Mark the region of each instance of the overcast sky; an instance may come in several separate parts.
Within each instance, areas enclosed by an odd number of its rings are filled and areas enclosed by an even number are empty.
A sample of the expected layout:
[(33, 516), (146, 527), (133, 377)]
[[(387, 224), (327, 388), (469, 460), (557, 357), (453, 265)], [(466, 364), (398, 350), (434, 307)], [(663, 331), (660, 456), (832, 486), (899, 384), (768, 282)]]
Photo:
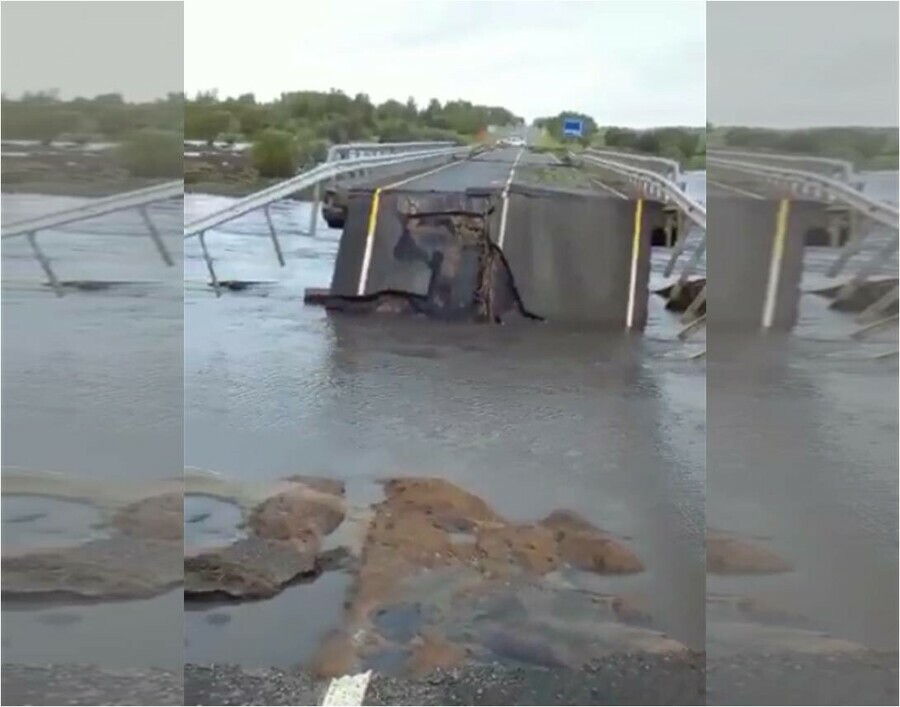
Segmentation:
[(787, 128), (836, 125), (893, 126), (898, 124), (898, 2), (714, 2), (707, 5), (708, 108), (710, 121), (715, 124), (746, 125)]
[(842, 124), (897, 125), (898, 117), (898, 2), (701, 2), (697, 0), (600, 0), (595, 2), (467, 0), (369, 0), (295, 0), (188, 0), (181, 2), (4, 2), (2, 6), (2, 89), (14, 97), (26, 90), (59, 89), (63, 97), (118, 91), (133, 101), (163, 97), (168, 91), (218, 89), (221, 96), (252, 92), (264, 100), (289, 90), (339, 88), (350, 94), (365, 92), (375, 101), (413, 96), (421, 105), (433, 97), (502, 105), (529, 119), (569, 109), (592, 114), (599, 123), (636, 126), (695, 124), (712, 123), (789, 127)]
[(216, 0), (186, 0), (185, 9), (186, 34), (185, 87), (188, 94), (217, 87), (220, 97), (248, 92), (267, 100), (289, 90), (339, 88), (350, 94), (365, 92), (375, 101), (413, 97), (421, 106), (434, 96), (442, 101), (460, 98), (483, 104), (501, 105), (526, 118), (555, 114), (565, 109), (590, 113), (600, 124), (647, 126), (666, 124), (702, 125), (705, 121), (705, 5), (697, 0), (570, 2), (429, 1), (411, 2), (381, 0), (320, 2), (256, 0), (242, 12), (229, 11), (237, 5)]
[(169, 91), (183, 91), (184, 63), (183, 5), (179, 2), (60, 2), (26, 2), (3, 2), (0, 11), (2, 22), (2, 91), (13, 98), (26, 91), (58, 89), (62, 98), (91, 97), (102, 93), (119, 92), (131, 100), (147, 100), (165, 96)]

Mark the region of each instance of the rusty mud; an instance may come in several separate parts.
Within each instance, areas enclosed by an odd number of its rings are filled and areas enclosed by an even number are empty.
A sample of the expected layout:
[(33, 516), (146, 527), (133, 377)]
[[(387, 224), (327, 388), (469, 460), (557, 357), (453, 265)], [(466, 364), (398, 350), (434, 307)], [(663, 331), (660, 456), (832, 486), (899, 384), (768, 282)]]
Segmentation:
[[(312, 649), (307, 643), (288, 665), (300, 662), (322, 678), (371, 669), (387, 674), (420, 675), (472, 662), (505, 662), (516, 665), (577, 667), (614, 652), (683, 653), (687, 648), (656, 629), (649, 603), (639, 592), (610, 589), (603, 578), (633, 576), (647, 569), (628, 541), (601, 529), (570, 510), (557, 510), (528, 522), (515, 522), (503, 517), (481, 498), (443, 479), (422, 477), (391, 478), (380, 483), (384, 498), (362, 508), (349, 504), (342, 483), (311, 477), (290, 477), (256, 490), (215, 477), (206, 477), (202, 489), (241, 504), (247, 538), (217, 552), (218, 568), (209, 566), (209, 550), (185, 558), (186, 590), (193, 611), (226, 613), (240, 623), (251, 614), (263, 616), (264, 610), (223, 605), (220, 599), (281, 601), (285, 637), (266, 637), (290, 650), (294, 636), (308, 625), (317, 639)], [(203, 661), (201, 645), (212, 646), (212, 633), (225, 637), (231, 629), (214, 626), (192, 617), (199, 654), (192, 659)], [(335, 576), (344, 590), (324, 597), (315, 587)], [(214, 600), (205, 611), (198, 599)], [(327, 627), (319, 618), (330, 615)]]
[(366, 531), (357, 573), (348, 596), (341, 625), (324, 642), (311, 667), (319, 675), (325, 677), (371, 668), (383, 673), (419, 675), (469, 662), (496, 661), (544, 666), (577, 666), (617, 650), (666, 653), (685, 650), (681, 644), (648, 627), (653, 623), (641, 597), (592, 592), (579, 587), (571, 578), (584, 573), (595, 575), (624, 575), (644, 572), (644, 565), (627, 542), (598, 528), (571, 511), (556, 511), (531, 523), (510, 523), (481, 499), (445, 480), (434, 478), (398, 478), (384, 482), (385, 499), (376, 505)]
[(166, 592), (182, 583), (183, 511), (180, 481), (175, 479), (153, 485), (121, 485), (79, 478), (73, 475), (5, 468), (3, 475), (4, 512), (18, 505), (29, 512), (15, 514), (17, 542), (4, 542), (2, 564), (2, 590), (5, 598), (28, 601), (46, 598), (64, 601), (92, 601), (108, 599), (146, 599)]
[(719, 657), (730, 654), (777, 653), (820, 655), (863, 654), (866, 648), (855, 642), (831, 635), (797, 607), (791, 604), (768, 578), (792, 572), (796, 569), (792, 562), (769, 548), (765, 539), (747, 537), (708, 528), (707, 535), (707, 570), (710, 577), (707, 587), (707, 647), (710, 654)]

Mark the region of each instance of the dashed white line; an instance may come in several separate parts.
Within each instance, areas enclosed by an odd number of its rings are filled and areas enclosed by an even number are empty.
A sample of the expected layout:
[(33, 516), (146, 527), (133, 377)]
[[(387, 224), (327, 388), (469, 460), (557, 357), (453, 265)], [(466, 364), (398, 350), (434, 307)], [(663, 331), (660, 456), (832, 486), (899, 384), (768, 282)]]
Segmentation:
[(707, 176), (707, 184), (726, 191), (730, 191), (741, 195), (760, 200), (766, 199), (765, 197), (756, 193), (737, 187), (713, 180), (710, 180)]
[(622, 199), (628, 200), (626, 199), (630, 198), (625, 194), (619, 191), (599, 180), (595, 179), (591, 179), (590, 181), (597, 186), (609, 192)]
[(327, 706), (358, 707), (362, 705), (365, 697), (365, 693), (371, 676), (371, 670), (360, 674), (343, 676), (332, 680), (327, 690), (322, 703), (323, 707)]
[(435, 168), (419, 174), (417, 174), (388, 185), (381, 188), (382, 190), (391, 189), (401, 186), (415, 180), (428, 176), (453, 166), (464, 164), (465, 160), (461, 161), (452, 161), (447, 164), (441, 165)]
[(507, 224), (509, 204), (509, 191), (513, 180), (516, 167), (518, 163), (525, 151), (525, 148), (521, 148), (513, 163), (502, 193), (502, 202), (501, 218), (498, 239), (498, 246), (502, 249), (505, 239)]

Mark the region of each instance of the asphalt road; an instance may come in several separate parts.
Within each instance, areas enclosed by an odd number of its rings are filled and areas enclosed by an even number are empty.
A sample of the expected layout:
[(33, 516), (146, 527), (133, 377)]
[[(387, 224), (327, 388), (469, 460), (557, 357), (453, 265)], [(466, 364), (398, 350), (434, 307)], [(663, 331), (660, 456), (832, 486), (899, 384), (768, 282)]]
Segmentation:
[(427, 171), (421, 176), (403, 184), (402, 188), (406, 190), (423, 191), (463, 191), (470, 188), (503, 188), (519, 153), (526, 159), (527, 152), (518, 148), (509, 148), (494, 152), (490, 152), (431, 171)]
[[(622, 654), (577, 670), (549, 670), (531, 667), (517, 667), (494, 664), (472, 666), (450, 671), (438, 671), (419, 679), (396, 679), (374, 675), (366, 690), (362, 705), (613, 705), (678, 704), (685, 705), (704, 704), (703, 656), (696, 654), (683, 657)], [(313, 679), (303, 671), (263, 670), (248, 671), (234, 666), (205, 666), (187, 665), (185, 671), (185, 704), (258, 705), (321, 705), (329, 682)]]
[(560, 189), (596, 192), (617, 198), (636, 198), (637, 194), (631, 186), (615, 175), (586, 170), (564, 165), (550, 153), (535, 153), (519, 147), (511, 147), (486, 152), (469, 159), (421, 168), (414, 172), (371, 180), (363, 180), (359, 184), (391, 189), (420, 192), (435, 191), (464, 191), (468, 189), (491, 189), (502, 190), (512, 174), (512, 183)]

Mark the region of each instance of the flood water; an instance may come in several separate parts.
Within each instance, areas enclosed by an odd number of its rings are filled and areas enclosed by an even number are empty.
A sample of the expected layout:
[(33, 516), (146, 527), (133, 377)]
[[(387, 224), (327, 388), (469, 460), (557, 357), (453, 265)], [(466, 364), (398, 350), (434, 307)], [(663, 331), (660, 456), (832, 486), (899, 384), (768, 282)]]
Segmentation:
[[(3, 470), (53, 472), (61, 483), (85, 477), (111, 485), (143, 483), (181, 475), (183, 466), (183, 353), (181, 245), (182, 203), (178, 201), (151, 206), (150, 212), (177, 264), (165, 266), (137, 213), (116, 214), (37, 235), (60, 280), (126, 283), (109, 289), (71, 290), (62, 299), (54, 296), (23, 238), (2, 241)], [(3, 598), (3, 661), (22, 663), (92, 663), (112, 668), (151, 667), (175, 668), (182, 663), (182, 592), (176, 591), (148, 599), (97, 603), (81, 603)], [(90, 505), (40, 497), (3, 496), (3, 552), (70, 547), (105, 535), (98, 511)], [(4, 224), (74, 206), (82, 199), (3, 194), (2, 204)]]
[[(186, 464), (241, 478), (275, 478), (298, 473), (336, 477), (348, 483), (348, 494), (391, 476), (437, 476), (479, 496), (510, 520), (533, 521), (560, 507), (574, 510), (605, 530), (630, 538), (650, 570), (622, 583), (649, 595), (661, 630), (698, 649), (703, 644), (703, 583), (704, 381), (702, 365), (668, 358), (680, 345), (664, 337), (628, 340), (618, 332), (568, 331), (548, 325), (517, 324), (500, 327), (330, 315), (302, 304), (302, 288), (329, 286), (340, 232), (321, 229), (315, 239), (299, 233), (308, 223), (308, 205), (284, 201), (271, 210), (288, 265), (278, 268), (262, 214), (250, 214), (207, 237), (220, 278), (260, 281), (266, 284), (216, 299), (206, 283), (205, 266), (194, 243), (186, 247), (185, 364), (186, 406)], [(186, 219), (195, 218), (228, 200), (190, 194), (185, 201)], [(332, 595), (309, 601), (341, 601)]]
[[(295, 473), (344, 480), (350, 501), (364, 506), (379, 498), (378, 480), (394, 476), (438, 476), (480, 497), (509, 520), (529, 522), (565, 507), (632, 543), (648, 571), (628, 578), (604, 578), (603, 592), (636, 592), (647, 599), (655, 628), (695, 649), (705, 647), (707, 587), (726, 594), (747, 588), (705, 577), (705, 525), (767, 536), (799, 569), (763, 584), (766, 593), (812, 616), (819, 627), (870, 646), (896, 645), (886, 628), (896, 627), (896, 587), (886, 579), (896, 575), (896, 363), (858, 361), (851, 344), (787, 348), (774, 357), (711, 361), (708, 392), (706, 364), (684, 359), (684, 346), (673, 339), (678, 320), (657, 306), (644, 337), (525, 323), (495, 327), (331, 315), (302, 303), (303, 288), (329, 286), (340, 233), (321, 227), (314, 236), (304, 235), (310, 204), (282, 201), (271, 208), (288, 265), (278, 267), (263, 214), (250, 214), (208, 235), (220, 279), (249, 280), (260, 284), (215, 298), (196, 241), (185, 244), (183, 274), (162, 264), (136, 216), (120, 215), (40, 237), (62, 279), (128, 282), (102, 291), (74, 291), (56, 300), (23, 243), (3, 243), (4, 464), (112, 479), (166, 478), (191, 465), (241, 480), (275, 479)], [(232, 661), (252, 665), (304, 663), (317, 639), (337, 624), (350, 578), (329, 571), (311, 583), (293, 585), (272, 601), (191, 607), (175, 646), (139, 641), (124, 646), (98, 638), (87, 610), (46, 620), (40, 610), (2, 610), (15, 629), (3, 633), (7, 661), (61, 661), (76, 642), (85, 661), (154, 666), (182, 653), (193, 662)], [(236, 536), (234, 510), (197, 500), (185, 529), (201, 546)], [(181, 601), (164, 597), (109, 608), (126, 636), (155, 631), (150, 624)], [(12, 220), (63, 207), (69, 199), (3, 195), (4, 218)], [(152, 209), (173, 251), (180, 250), (181, 203)], [(185, 222), (228, 203), (226, 197), (186, 195)], [(707, 414), (721, 443), (707, 445)], [(811, 253), (811, 273), (831, 255)], [(656, 278), (668, 254), (653, 253)], [(839, 340), (834, 328), (821, 339)]]
[[(896, 348), (896, 326), (858, 342), (849, 335), (861, 325), (852, 314), (829, 310), (829, 301), (810, 291), (843, 283), (897, 234), (874, 225), (865, 244), (839, 277), (825, 276), (837, 254), (832, 248), (806, 247), (799, 320), (792, 336), (749, 341), (714, 332), (709, 338), (709, 362), (707, 372), (707, 527), (758, 539), (795, 566), (790, 573), (756, 577), (707, 577), (707, 592), (712, 596), (749, 596), (799, 619), (807, 628), (878, 650), (897, 650), (898, 411), (895, 393), (898, 375), (896, 356), (882, 360), (874, 357)], [(708, 650), (712, 657), (736, 650), (733, 616), (721, 616), (712, 605), (707, 623)], [(867, 174), (865, 191), (878, 199), (896, 203), (897, 172)], [(897, 278), (896, 255), (883, 259), (871, 278)]]

